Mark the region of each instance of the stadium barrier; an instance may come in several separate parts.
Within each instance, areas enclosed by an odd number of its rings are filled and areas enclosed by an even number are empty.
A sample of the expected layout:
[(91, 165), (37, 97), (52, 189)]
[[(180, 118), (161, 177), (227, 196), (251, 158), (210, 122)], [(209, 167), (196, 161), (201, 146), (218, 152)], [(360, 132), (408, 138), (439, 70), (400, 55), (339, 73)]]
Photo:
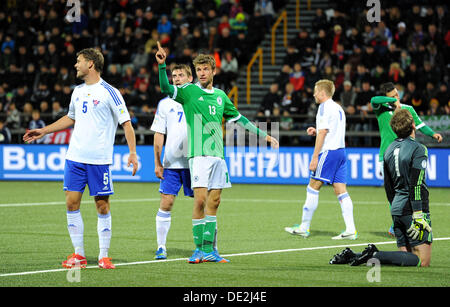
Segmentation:
[[(313, 147), (282, 147), (277, 150), (265, 149), (256, 149), (256, 147), (226, 147), (225, 156), (229, 171), (230, 178), (232, 183), (264, 184), (296, 184), (303, 185), (308, 183), (310, 173), (308, 168), (313, 151)], [(0, 145), (0, 180), (62, 180), (64, 172), (64, 158), (67, 151), (67, 145)], [(347, 148), (347, 185), (376, 186), (381, 186), (383, 182), (378, 162), (378, 148)], [(154, 155), (153, 146), (142, 145), (136, 147), (140, 163), (138, 173), (133, 177), (130, 173), (131, 169), (127, 167), (128, 149), (127, 145), (115, 145), (111, 170), (115, 181), (159, 182), (154, 173)], [(428, 186), (433, 187), (450, 187), (450, 149), (430, 148), (426, 179)]]

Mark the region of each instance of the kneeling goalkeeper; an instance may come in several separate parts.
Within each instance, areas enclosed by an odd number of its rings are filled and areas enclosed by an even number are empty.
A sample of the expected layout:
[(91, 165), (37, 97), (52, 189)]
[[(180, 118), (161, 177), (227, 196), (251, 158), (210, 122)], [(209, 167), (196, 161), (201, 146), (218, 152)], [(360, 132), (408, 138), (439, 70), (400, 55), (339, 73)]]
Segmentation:
[(369, 258), (377, 258), (381, 264), (390, 264), (404, 266), (429, 266), (431, 258), (432, 232), (429, 208), (428, 190), (425, 181), (425, 176), (428, 157), (427, 148), (415, 140), (415, 125), (411, 113), (405, 109), (396, 110), (390, 122), (391, 127), (398, 137), (387, 149), (384, 154), (384, 184), (388, 200), (391, 205), (391, 213), (394, 225), (394, 230), (399, 251), (379, 251), (372, 243), (349, 264), (354, 265), (365, 264)]

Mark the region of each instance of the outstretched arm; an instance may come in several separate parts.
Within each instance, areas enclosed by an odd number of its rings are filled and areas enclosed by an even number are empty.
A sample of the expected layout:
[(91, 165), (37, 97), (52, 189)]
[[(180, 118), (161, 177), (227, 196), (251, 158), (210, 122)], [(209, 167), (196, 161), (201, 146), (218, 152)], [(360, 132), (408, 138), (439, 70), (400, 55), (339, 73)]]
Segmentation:
[(29, 143), (42, 138), (43, 137), (47, 134), (66, 129), (74, 125), (75, 121), (73, 119), (66, 115), (55, 122), (51, 124), (40, 129), (35, 129), (27, 131), (23, 137), (23, 141), (27, 143)]
[(279, 144), (277, 140), (274, 137), (270, 136), (264, 131), (255, 126), (252, 122), (242, 115), (240, 115), (240, 116), (236, 121), (236, 123), (240, 125), (242, 127), (250, 132), (255, 134), (260, 137), (264, 137), (267, 142), (270, 143), (272, 148), (278, 148)]
[(159, 79), (161, 91), (162, 93), (167, 94), (171, 97), (173, 96), (175, 90), (174, 86), (170, 84), (167, 76), (165, 60), (166, 60), (166, 54), (164, 49), (163, 49), (158, 40), (157, 44), (158, 50), (155, 55), (159, 70)]

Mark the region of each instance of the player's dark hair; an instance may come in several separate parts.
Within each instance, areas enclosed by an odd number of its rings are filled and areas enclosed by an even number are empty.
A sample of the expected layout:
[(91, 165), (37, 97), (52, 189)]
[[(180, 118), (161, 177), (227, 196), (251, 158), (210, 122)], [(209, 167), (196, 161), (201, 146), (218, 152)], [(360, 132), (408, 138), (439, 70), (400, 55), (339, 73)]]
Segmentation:
[(94, 48), (87, 48), (80, 51), (76, 54), (77, 56), (81, 55), (88, 61), (93, 61), (95, 70), (100, 73), (102, 72), (104, 64), (104, 58), (102, 53), (98, 50)]
[(399, 138), (406, 138), (410, 136), (413, 130), (413, 118), (410, 112), (406, 109), (399, 109), (395, 111), (393, 116), (390, 121), (390, 125), (392, 129), (396, 134)]
[(384, 83), (380, 85), (380, 90), (383, 95), (385, 95), (389, 92), (395, 89), (395, 87), (393, 83), (391, 82), (386, 82), (388, 83)]

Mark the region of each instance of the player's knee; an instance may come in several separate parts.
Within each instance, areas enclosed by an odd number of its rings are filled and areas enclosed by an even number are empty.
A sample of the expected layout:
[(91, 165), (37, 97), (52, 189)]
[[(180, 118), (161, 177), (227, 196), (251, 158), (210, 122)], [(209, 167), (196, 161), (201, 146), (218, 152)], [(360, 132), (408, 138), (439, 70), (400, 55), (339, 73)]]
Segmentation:
[(95, 196), (95, 201), (98, 213), (103, 215), (108, 213), (109, 211), (109, 197), (107, 196)]
[(164, 211), (171, 211), (172, 207), (173, 207), (174, 199), (173, 197), (162, 197), (161, 200), (160, 205), (160, 209)]
[(80, 207), (80, 201), (76, 200), (78, 199), (68, 198), (66, 200), (66, 204), (68, 212), (69, 211), (75, 211), (79, 209)]

